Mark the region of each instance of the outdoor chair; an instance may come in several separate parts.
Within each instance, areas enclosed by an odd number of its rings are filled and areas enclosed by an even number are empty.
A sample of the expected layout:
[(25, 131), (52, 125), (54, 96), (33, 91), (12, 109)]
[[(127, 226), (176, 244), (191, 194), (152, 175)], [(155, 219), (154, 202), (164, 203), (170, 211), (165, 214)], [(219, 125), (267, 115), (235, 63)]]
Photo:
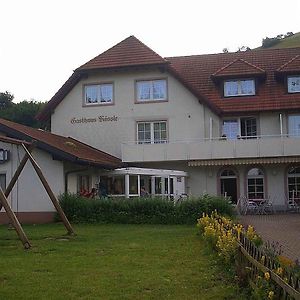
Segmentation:
[(273, 203), (273, 199), (269, 196), (263, 200), (258, 206), (258, 213), (261, 214), (271, 214), (275, 213), (275, 209)]
[(246, 203), (245, 214), (244, 212), (245, 216), (247, 213), (253, 214), (257, 214), (259, 211), (259, 206), (256, 202), (249, 200), (251, 199), (246, 198)]
[(300, 211), (300, 207), (297, 202), (293, 199), (288, 199), (287, 202), (287, 207), (288, 211), (297, 212), (299, 212)]
[(245, 196), (241, 196), (238, 200), (237, 205), (238, 213), (242, 214), (240, 215), (245, 215), (249, 213), (256, 214), (258, 213), (258, 206), (255, 202), (250, 200)]

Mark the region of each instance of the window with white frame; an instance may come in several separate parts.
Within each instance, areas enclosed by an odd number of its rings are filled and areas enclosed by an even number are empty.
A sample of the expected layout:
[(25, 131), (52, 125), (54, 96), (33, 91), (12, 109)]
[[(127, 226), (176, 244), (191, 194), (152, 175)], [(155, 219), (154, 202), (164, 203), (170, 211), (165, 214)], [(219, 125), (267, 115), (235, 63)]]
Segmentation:
[(288, 198), (293, 201), (296, 199), (300, 199), (300, 167), (298, 166), (296, 167), (291, 167), (288, 171)]
[(102, 105), (109, 104), (113, 103), (113, 84), (111, 83), (105, 83), (103, 84), (99, 84), (85, 85), (84, 90), (84, 100), (86, 105)]
[(289, 136), (296, 137), (300, 137), (300, 115), (291, 115), (289, 116), (288, 117), (288, 132)]
[(242, 80), (228, 80), (224, 82), (224, 97), (244, 96), (251, 95), (255, 95), (255, 80), (253, 79), (244, 79)]
[(138, 81), (136, 82), (136, 86), (137, 102), (158, 101), (168, 100), (167, 99), (167, 83), (165, 79), (160, 79), (158, 80), (148, 80)]
[(300, 91), (300, 75), (298, 76), (288, 76), (287, 79), (288, 93), (299, 93)]
[(254, 117), (245, 117), (241, 118), (227, 119), (223, 120), (222, 131), (222, 136), (227, 138), (228, 139), (236, 139), (240, 137), (246, 138), (253, 138), (257, 136), (257, 119)]
[(154, 121), (152, 122), (138, 122), (137, 125), (137, 142), (140, 144), (164, 143), (167, 142), (167, 122), (165, 121)]
[(264, 174), (262, 170), (258, 168), (253, 168), (248, 171), (247, 176), (247, 184), (248, 198), (251, 199), (264, 199)]

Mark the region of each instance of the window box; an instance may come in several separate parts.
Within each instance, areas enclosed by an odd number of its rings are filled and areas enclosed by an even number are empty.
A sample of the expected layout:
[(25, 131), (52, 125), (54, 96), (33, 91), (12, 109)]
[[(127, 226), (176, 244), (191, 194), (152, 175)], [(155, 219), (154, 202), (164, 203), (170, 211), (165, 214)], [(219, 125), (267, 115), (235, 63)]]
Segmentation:
[(166, 101), (167, 99), (167, 83), (166, 79), (161, 79), (157, 80), (150, 80), (136, 81), (136, 101), (139, 103), (153, 102)]
[(112, 104), (113, 102), (113, 84), (111, 83), (105, 83), (101, 84), (97, 84), (85, 85), (84, 88), (84, 104), (88, 106), (93, 105), (103, 105)]
[(229, 97), (244, 96), (255, 95), (255, 80), (253, 79), (245, 79), (243, 80), (228, 80), (224, 82), (224, 97)]

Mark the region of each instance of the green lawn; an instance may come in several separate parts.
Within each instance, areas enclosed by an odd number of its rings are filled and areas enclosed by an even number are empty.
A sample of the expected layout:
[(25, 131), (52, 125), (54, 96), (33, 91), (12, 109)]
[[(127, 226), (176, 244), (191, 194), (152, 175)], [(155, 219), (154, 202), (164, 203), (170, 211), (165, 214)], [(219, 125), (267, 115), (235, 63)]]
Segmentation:
[(62, 224), (23, 226), (33, 246), (29, 251), (23, 250), (21, 243), (17, 240), (16, 233), (5, 226), (0, 226), (0, 299), (247, 299), (239, 295), (238, 289), (229, 276), (219, 267), (215, 254), (211, 254), (197, 234), (196, 228), (191, 226), (135, 225), (75, 225), (77, 236), (71, 238), (64, 236), (65, 230)]

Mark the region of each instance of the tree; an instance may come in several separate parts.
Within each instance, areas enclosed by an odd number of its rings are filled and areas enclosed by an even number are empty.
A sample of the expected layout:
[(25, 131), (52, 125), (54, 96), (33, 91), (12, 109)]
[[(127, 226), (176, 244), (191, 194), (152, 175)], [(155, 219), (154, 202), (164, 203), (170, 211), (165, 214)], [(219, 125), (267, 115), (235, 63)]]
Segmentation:
[(250, 47), (246, 46), (241, 46), (240, 48), (239, 46), (237, 52), (242, 52), (249, 51), (252, 49)]
[(13, 102), (12, 102), (14, 98), (14, 96), (7, 91), (3, 93), (2, 91), (0, 94), (0, 110), (6, 109), (12, 106), (13, 104)]
[(18, 123), (28, 126), (36, 128), (50, 128), (49, 123), (40, 122), (34, 118), (39, 111), (46, 103), (34, 101), (27, 101), (25, 100), (21, 102), (17, 103), (13, 103), (14, 96), (7, 92), (4, 93), (0, 93), (0, 118), (2, 118)]
[(279, 34), (275, 37), (270, 37), (272, 38), (267, 37), (262, 40), (262, 48), (269, 48), (277, 44), (283, 39), (294, 35), (293, 32), (288, 32), (285, 34)]

